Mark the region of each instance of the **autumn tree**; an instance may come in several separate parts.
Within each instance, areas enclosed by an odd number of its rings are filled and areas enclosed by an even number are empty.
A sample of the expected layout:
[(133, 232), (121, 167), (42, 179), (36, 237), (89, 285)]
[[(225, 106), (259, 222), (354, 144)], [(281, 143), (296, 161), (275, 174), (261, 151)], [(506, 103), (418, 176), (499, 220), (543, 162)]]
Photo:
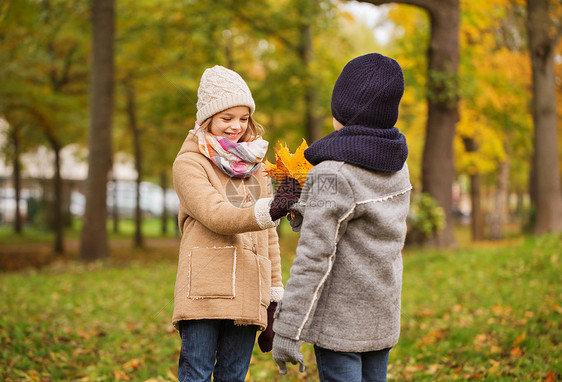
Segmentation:
[[(224, 0), (233, 11), (233, 17), (245, 24), (248, 29), (267, 39), (269, 45), (275, 49), (275, 59), (277, 63), (283, 59), (285, 65), (278, 65), (274, 68), (265, 68), (265, 76), (262, 81), (267, 84), (276, 83), (280, 85), (278, 89), (284, 89), (291, 88), (291, 97), (283, 100), (277, 95), (276, 99), (282, 102), (292, 102), (292, 113), (301, 112), (301, 117), (297, 124), (304, 126), (304, 136), (310, 143), (317, 140), (323, 136), (323, 117), (321, 111), (326, 109), (319, 104), (323, 97), (319, 91), (319, 83), (322, 81), (318, 78), (315, 53), (317, 39), (315, 35), (325, 32), (331, 21), (335, 18), (334, 6), (330, 1), (292, 0), (284, 2), (262, 2), (259, 7), (247, 7), (245, 2), (234, 0)], [(269, 86), (268, 92), (282, 93)], [(289, 56), (282, 59), (281, 52), (285, 52)], [(285, 98), (286, 94), (280, 97)], [(300, 100), (295, 99), (300, 96)]]
[[(133, 160), (136, 172), (134, 220), (135, 224), (134, 245), (139, 247), (144, 245), (144, 236), (142, 231), (143, 213), (140, 202), (142, 181), (160, 182), (167, 189), (173, 161), (189, 129), (194, 122), (196, 109), (195, 105), (198, 82), (203, 68), (216, 64), (216, 57), (224, 53), (226, 63), (221, 59), (219, 63), (234, 65), (234, 53), (223, 37), (225, 28), (229, 28), (230, 18), (227, 12), (214, 12), (216, 4), (201, 2), (191, 4), (171, 3), (161, 4), (148, 1), (119, 1), (118, 8), (116, 91), (116, 116), (114, 126), (114, 154), (124, 154)], [(162, 232), (167, 225), (165, 199), (165, 190), (163, 190), (163, 201)]]
[[(3, 107), (5, 114), (17, 130), (26, 125), (27, 132), (25, 141), (39, 143), (38, 135), (42, 135), (42, 141), (50, 147), (54, 155), (53, 167), (54, 172), (50, 187), (43, 189), (52, 211), (50, 222), (55, 232), (54, 251), (59, 254), (64, 251), (64, 225), (63, 196), (65, 192), (61, 172), (61, 151), (66, 145), (79, 141), (82, 133), (81, 123), (85, 89), (83, 80), (86, 74), (84, 43), (86, 32), (83, 27), (83, 21), (88, 15), (80, 1), (66, 1), (12, 2), (6, 3), (2, 10), (7, 16), (7, 24), (2, 23), (2, 38), (6, 41), (5, 50), (12, 62), (4, 68), (5, 78), (2, 91), (6, 97)], [(12, 136), (15, 152), (21, 152), (21, 145), (32, 146), (20, 139), (15, 129)], [(14, 166), (14, 176), (19, 176), (19, 166)], [(67, 17), (70, 12), (74, 17)]]
[[(47, 60), (46, 85), (51, 95), (48, 100), (52, 115), (47, 116), (39, 126), (54, 154), (53, 200), (55, 236), (55, 252), (59, 253), (63, 252), (64, 219), (63, 204), (62, 200), (64, 191), (61, 173), (61, 152), (65, 145), (76, 141), (82, 129), (78, 125), (82, 122), (77, 114), (82, 108), (83, 103), (80, 98), (85, 92), (83, 85), (87, 73), (84, 69), (85, 53), (83, 49), (85, 32), (80, 27), (87, 16), (87, 12), (80, 2), (66, 3), (55, 3), (48, 1), (42, 1), (41, 5), (44, 42)], [(74, 18), (68, 18), (68, 12), (73, 12)], [(53, 108), (57, 108), (59, 112), (55, 113)], [(75, 114), (75, 118), (66, 118)], [(70, 19), (73, 23), (68, 25)], [(33, 108), (40, 109), (38, 105)]]
[(460, 15), (459, 0), (446, 0), (438, 2), (429, 0), (359, 0), (363, 2), (378, 5), (393, 3), (412, 5), (426, 10), (430, 18), (431, 32), (427, 55), (428, 68), (427, 99), (428, 108), (427, 114), (426, 137), (422, 161), (422, 189), (436, 199), (443, 208), (446, 215), (446, 227), (435, 239), (435, 243), (439, 246), (450, 246), (456, 243), (453, 228), (453, 216), (452, 189), (454, 178), (453, 153), (453, 141), (455, 134), (455, 126), (459, 118), (458, 106), (457, 78), (459, 55), (459, 21)]
[[(12, 163), (12, 180), (15, 193), (16, 206), (14, 224), (14, 233), (19, 235), (22, 231), (22, 219), (19, 202), (21, 193), (21, 156), (23, 150), (22, 134), (26, 124), (25, 117), (18, 108), (14, 108), (14, 99), (20, 98), (14, 96), (23, 85), (24, 81), (16, 75), (16, 61), (22, 58), (23, 54), (21, 47), (27, 33), (34, 21), (30, 14), (33, 8), (29, 4), (25, 3), (17, 7), (12, 3), (5, 3), (0, 10), (0, 61), (7, 63), (0, 68), (0, 81), (2, 85), (0, 89), (0, 116), (7, 122), (5, 134), (5, 145), (0, 149), (6, 160)], [(4, 126), (4, 121), (0, 121), (0, 125)]]
[[(528, 163), (531, 153), (529, 144), (531, 137), (531, 125), (527, 109), (529, 100), (530, 72), (524, 35), (523, 8), (513, 0), (495, 0), (491, 1), (466, 1), (462, 2), (461, 45), (461, 64), (460, 71), (462, 98), (455, 150), (455, 164), (460, 176), (466, 176), (470, 181), (472, 231), (474, 241), (485, 238), (485, 226), (489, 225), (489, 238), (498, 239), (503, 236), (503, 227), (507, 219), (509, 192), (522, 187), (528, 174)], [(483, 188), (493, 191), (493, 199), (488, 208), (484, 208)]]
[(114, 78), (114, 0), (97, 0), (92, 2), (92, 50), (91, 103), (90, 110), (88, 176), (86, 184), (86, 204), (81, 241), (80, 255), (82, 260), (90, 261), (109, 256), (109, 250), (106, 225), (107, 213), (106, 197), (107, 193), (107, 179), (111, 164), (112, 153), (111, 144), (111, 130), (113, 106)]
[(534, 232), (538, 234), (562, 231), (562, 194), (559, 165), (556, 96), (554, 78), (554, 60), (556, 47), (562, 33), (561, 17), (562, 13), (562, 5), (560, 1), (538, 0), (527, 0), (527, 24), (531, 62), (533, 76), (533, 89), (532, 112), (535, 130), (534, 149), (534, 167), (536, 187), (535, 206), (536, 210)]

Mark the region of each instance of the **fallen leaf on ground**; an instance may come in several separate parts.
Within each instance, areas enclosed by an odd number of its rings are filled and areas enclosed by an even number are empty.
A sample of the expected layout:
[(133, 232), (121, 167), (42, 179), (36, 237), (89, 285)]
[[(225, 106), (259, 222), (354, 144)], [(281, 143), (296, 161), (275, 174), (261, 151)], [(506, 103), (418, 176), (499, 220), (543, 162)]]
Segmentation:
[(544, 380), (544, 382), (556, 382), (556, 376), (553, 371), (550, 371), (547, 375)]
[(516, 357), (518, 357), (522, 356), (523, 352), (522, 352), (520, 347), (519, 346), (515, 346), (510, 352), (511, 356)]
[(137, 359), (133, 359), (123, 364), (123, 366), (125, 369), (132, 370), (138, 369), (140, 366), (140, 361)]

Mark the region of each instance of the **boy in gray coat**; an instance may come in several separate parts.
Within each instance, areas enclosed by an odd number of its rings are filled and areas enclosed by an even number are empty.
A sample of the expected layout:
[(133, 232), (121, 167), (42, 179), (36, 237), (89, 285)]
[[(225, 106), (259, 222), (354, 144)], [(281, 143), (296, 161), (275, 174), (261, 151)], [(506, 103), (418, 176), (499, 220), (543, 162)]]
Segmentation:
[[(286, 362), (299, 363), (302, 372), (305, 364), (299, 349), (303, 341), (314, 344), (315, 354), (321, 381), (386, 381), (388, 354), (399, 338), (402, 273), (401, 251), (404, 244), (411, 186), (406, 161), (408, 151), (405, 138), (395, 126), (398, 116), (398, 108), (405, 87), (401, 66), (393, 59), (377, 54), (368, 54), (351, 60), (344, 68), (334, 86), (331, 103), (335, 131), (311, 145), (305, 152), (305, 156), (315, 167), (309, 172), (299, 200), (291, 208), (302, 215), (302, 225), (292, 223), (293, 228), (302, 230), (297, 251), (283, 297), (276, 311), (274, 325), (273, 357), (282, 375), (286, 373)], [(299, 189), (285, 186), (277, 193), (273, 203), (278, 214), (280, 205), (287, 211)]]

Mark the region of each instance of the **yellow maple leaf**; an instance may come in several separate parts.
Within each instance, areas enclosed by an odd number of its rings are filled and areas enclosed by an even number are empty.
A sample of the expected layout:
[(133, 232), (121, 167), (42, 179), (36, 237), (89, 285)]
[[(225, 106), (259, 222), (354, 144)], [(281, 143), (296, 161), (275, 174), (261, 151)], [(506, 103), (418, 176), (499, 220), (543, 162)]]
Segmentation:
[(303, 188), (308, 173), (313, 166), (313, 165), (308, 162), (304, 156), (304, 151), (309, 147), (303, 138), (303, 141), (294, 153), (289, 152), (287, 145), (283, 145), (279, 142), (278, 144), (279, 148), (275, 148), (276, 154), (276, 160), (274, 164), (266, 160), (264, 164), (266, 174), (280, 182), (289, 177), (296, 179)]

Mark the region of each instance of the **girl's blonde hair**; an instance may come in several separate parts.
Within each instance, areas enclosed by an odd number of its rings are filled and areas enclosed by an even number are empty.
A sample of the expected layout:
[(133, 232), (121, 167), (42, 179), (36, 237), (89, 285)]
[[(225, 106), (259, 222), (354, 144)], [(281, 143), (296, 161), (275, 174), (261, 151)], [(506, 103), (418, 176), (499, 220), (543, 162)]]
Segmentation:
[[(263, 136), (264, 132), (264, 129), (262, 125), (253, 119), (254, 118), (250, 115), (248, 119), (248, 126), (245, 132), (239, 140), (241, 142), (250, 142)], [(212, 119), (216, 114), (206, 119), (200, 127), (205, 132), (210, 132), (210, 130)]]

